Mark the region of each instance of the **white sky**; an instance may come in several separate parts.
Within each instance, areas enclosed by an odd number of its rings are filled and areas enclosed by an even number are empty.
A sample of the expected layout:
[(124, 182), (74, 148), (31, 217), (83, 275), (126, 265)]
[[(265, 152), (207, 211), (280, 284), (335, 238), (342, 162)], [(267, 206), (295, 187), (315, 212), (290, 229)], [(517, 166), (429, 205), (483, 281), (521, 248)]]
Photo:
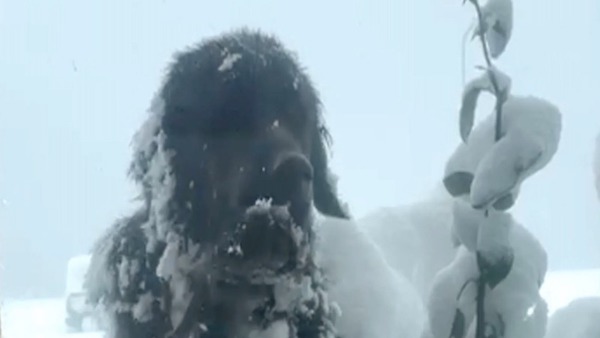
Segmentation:
[[(328, 1), (224, 0), (218, 1), (176, 0), (0, 0), (0, 197), (9, 202), (0, 208), (0, 252), (6, 269), (2, 276), (5, 292), (20, 292), (32, 289), (57, 293), (63, 286), (67, 257), (87, 250), (95, 235), (126, 210), (134, 191), (124, 177), (130, 154), (129, 142), (159, 84), (160, 77), (173, 52), (204, 37), (246, 24), (277, 34), (288, 47), (296, 51), (321, 92), (334, 142), (333, 168), (341, 178), (340, 189), (356, 217), (380, 207), (408, 203), (424, 197), (442, 176), (444, 162), (459, 141), (457, 111), (461, 89), (461, 37), (473, 14), (471, 6), (461, 6), (462, 0), (394, 1)], [(591, 168), (594, 139), (600, 128), (600, 65), (600, 5), (599, 1), (515, 0), (515, 22), (512, 41), (498, 65), (512, 77), (515, 93), (537, 95), (554, 101), (563, 111), (563, 140), (553, 163), (524, 184), (515, 214), (540, 239), (549, 252), (551, 268), (576, 268), (600, 266), (600, 202), (596, 199)], [(478, 61), (479, 49), (473, 44), (468, 53), (469, 70)], [(480, 117), (492, 110), (490, 105), (478, 111)]]

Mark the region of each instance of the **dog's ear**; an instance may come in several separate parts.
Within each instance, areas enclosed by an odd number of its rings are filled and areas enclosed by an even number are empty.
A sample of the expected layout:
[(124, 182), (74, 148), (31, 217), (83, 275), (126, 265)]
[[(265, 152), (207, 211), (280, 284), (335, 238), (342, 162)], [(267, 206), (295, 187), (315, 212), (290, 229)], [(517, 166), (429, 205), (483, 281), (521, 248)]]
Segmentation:
[(328, 163), (327, 146), (330, 141), (330, 137), (327, 129), (321, 126), (313, 134), (313, 146), (311, 154), (311, 162), (314, 172), (314, 181), (313, 185), (314, 203), (317, 210), (325, 215), (347, 219), (349, 216), (340, 201), (337, 195), (337, 190), (334, 184), (331, 180)]

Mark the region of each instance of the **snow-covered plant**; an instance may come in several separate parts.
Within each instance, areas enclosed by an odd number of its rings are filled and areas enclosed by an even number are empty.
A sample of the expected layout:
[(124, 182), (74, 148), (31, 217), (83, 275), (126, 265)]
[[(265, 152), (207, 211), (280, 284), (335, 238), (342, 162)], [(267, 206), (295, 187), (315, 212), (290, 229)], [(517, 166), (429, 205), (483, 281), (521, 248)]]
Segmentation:
[[(512, 265), (505, 278), (492, 287), (487, 284), (484, 306), (485, 337), (540, 338), (544, 336), (547, 317), (547, 307), (539, 292), (539, 288), (543, 283), (547, 268), (547, 259), (546, 252), (534, 236), (508, 213), (491, 210), (487, 218), (481, 211), (471, 208), (465, 200), (455, 198), (452, 234), (454, 242), (459, 244), (458, 251), (453, 262), (439, 272), (434, 281), (428, 301), (429, 326), (422, 337), (476, 337), (477, 297), (481, 273), (476, 250), (481, 247), (496, 249), (483, 254), (483, 257), (502, 257), (506, 255), (506, 249), (510, 248), (512, 255)], [(483, 245), (482, 240), (492, 241), (491, 245)], [(491, 231), (495, 232), (496, 236), (484, 236)], [(503, 272), (497, 268), (495, 272)], [(501, 267), (506, 265), (496, 264)]]
[[(432, 287), (429, 302), (429, 331), (423, 335), (438, 338), (460, 338), (468, 336), (479, 338), (521, 337), (536, 338), (544, 337), (547, 317), (547, 307), (539, 293), (546, 271), (546, 253), (533, 236), (516, 223), (507, 211), (515, 204), (523, 182), (547, 165), (557, 151), (561, 132), (561, 115), (558, 107), (543, 99), (531, 96), (513, 95), (511, 91), (511, 78), (492, 63), (492, 59), (498, 59), (506, 48), (512, 33), (513, 13), (511, 0), (490, 0), (482, 7), (477, 0), (462, 0), (471, 2), (477, 12), (477, 23), (472, 36), (480, 39), (486, 65), (483, 74), (466, 84), (463, 92), (459, 120), (459, 130), (462, 141), (447, 163), (444, 180), (447, 191), (454, 197), (452, 234), (454, 243), (460, 247), (454, 262), (438, 273)], [(490, 92), (496, 99), (494, 113), (473, 129), (478, 98), (481, 92)]]

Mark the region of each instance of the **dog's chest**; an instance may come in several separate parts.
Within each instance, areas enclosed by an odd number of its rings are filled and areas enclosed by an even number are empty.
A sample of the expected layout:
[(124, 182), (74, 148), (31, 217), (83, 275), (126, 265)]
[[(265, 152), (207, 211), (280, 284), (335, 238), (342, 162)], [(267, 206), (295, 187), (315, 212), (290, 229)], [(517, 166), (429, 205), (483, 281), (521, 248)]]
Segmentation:
[(257, 329), (250, 332), (248, 338), (286, 338), (290, 337), (290, 329), (287, 321), (283, 320), (278, 320), (280, 321), (273, 322), (270, 326), (265, 329)]
[[(266, 289), (260, 288), (250, 288), (222, 287), (215, 291), (214, 296), (219, 300), (217, 304), (213, 304), (214, 313), (213, 314), (217, 330), (221, 332), (218, 338), (286, 338), (290, 337), (290, 329), (285, 318), (277, 320), (264, 327), (264, 321), (259, 310), (264, 307), (269, 300), (269, 293)], [(207, 337), (213, 338), (210, 332), (207, 332)]]

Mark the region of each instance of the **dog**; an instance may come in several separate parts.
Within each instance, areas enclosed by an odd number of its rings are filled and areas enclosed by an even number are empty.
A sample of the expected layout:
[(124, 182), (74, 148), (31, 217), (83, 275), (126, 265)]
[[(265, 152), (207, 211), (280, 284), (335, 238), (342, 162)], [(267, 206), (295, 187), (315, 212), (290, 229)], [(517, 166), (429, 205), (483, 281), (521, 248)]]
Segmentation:
[(141, 206), (133, 215), (117, 220), (95, 244), (86, 283), (90, 303), (103, 307), (110, 319), (109, 336), (113, 338), (188, 337), (217, 338), (284, 336), (302, 338), (336, 338), (335, 320), (340, 314), (328, 299), (325, 278), (315, 259), (315, 212), (334, 218), (349, 219), (348, 212), (338, 198), (328, 165), (329, 134), (324, 122), (318, 93), (296, 56), (275, 37), (244, 28), (207, 39), (194, 46), (176, 54), (153, 101), (147, 118), (134, 138), (134, 154), (129, 173), (140, 189)]

